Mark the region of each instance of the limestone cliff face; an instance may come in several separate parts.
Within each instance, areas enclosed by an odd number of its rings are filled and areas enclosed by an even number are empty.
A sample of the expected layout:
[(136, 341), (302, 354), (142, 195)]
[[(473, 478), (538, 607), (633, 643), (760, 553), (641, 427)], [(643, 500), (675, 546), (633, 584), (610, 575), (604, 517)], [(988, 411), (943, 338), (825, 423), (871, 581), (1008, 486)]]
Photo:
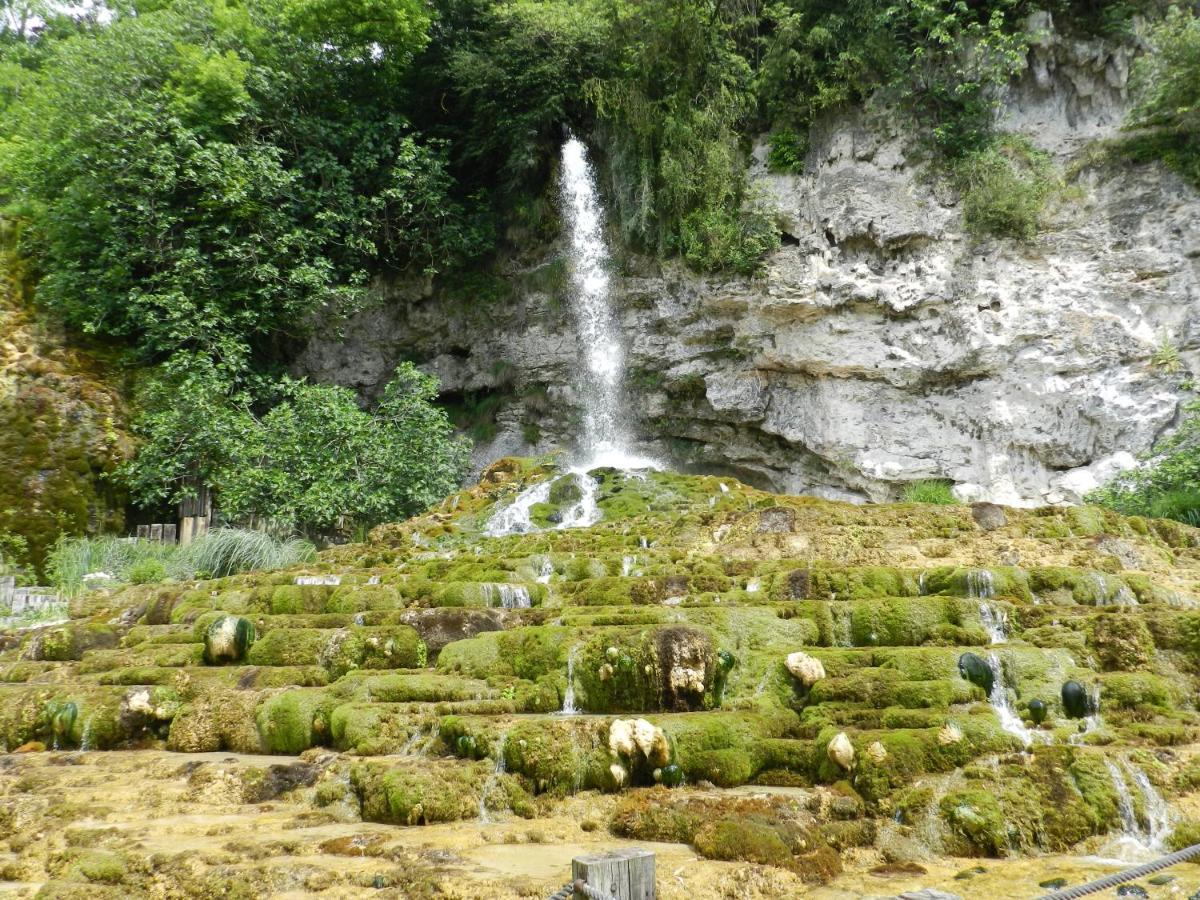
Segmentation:
[[(1058, 39), (1045, 27), (1024, 77), (1007, 96), (1000, 128), (1022, 134), (1052, 155), (1068, 186), (1052, 204), (1035, 241), (973, 240), (965, 233), (956, 195), (922, 160), (918, 144), (891, 116), (860, 111), (829, 119), (814, 129), (805, 175), (768, 174), (759, 148), (750, 172), (764, 201), (775, 210), (784, 240), (759, 279), (701, 278), (677, 265), (626, 257), (614, 289), (628, 344), (628, 406), (648, 447), (677, 465), (729, 471), (778, 490), (877, 500), (895, 497), (907, 481), (950, 478), (961, 496), (1017, 504), (1072, 502), (1145, 450), (1176, 421), (1184, 381), (1200, 373), (1200, 194), (1160, 166), (1105, 161), (1094, 150), (1118, 132), (1128, 107), (1129, 50)], [(454, 393), (501, 392), (510, 399), (497, 418), (497, 435), (478, 449), (480, 459), (571, 444), (578, 404), (570, 386), (579, 355), (557, 248), (547, 248), (533, 265), (508, 264), (511, 297), (484, 303), (417, 284), (390, 285), (380, 305), (356, 318), (340, 342), (314, 341), (298, 359), (298, 371), (374, 392), (399, 358), (418, 358)], [(1165, 340), (1181, 351), (1182, 371), (1168, 372), (1151, 360)]]

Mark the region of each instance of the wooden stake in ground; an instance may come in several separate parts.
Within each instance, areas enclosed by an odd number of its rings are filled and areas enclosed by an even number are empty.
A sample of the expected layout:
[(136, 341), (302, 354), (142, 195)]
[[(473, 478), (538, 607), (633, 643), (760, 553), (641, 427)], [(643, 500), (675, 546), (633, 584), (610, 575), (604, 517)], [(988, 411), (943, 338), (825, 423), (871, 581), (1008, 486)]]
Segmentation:
[[(572, 862), (572, 880), (581, 880), (604, 897), (616, 900), (655, 900), (655, 858), (653, 852), (632, 848), (576, 857)], [(585, 896), (577, 891), (575, 900), (585, 900)]]

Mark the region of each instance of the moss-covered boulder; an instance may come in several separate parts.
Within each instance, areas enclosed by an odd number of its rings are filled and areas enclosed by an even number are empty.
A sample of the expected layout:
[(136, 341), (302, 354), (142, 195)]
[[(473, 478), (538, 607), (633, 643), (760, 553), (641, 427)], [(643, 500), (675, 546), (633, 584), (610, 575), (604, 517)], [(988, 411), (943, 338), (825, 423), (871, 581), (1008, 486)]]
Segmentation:
[(579, 653), (575, 673), (583, 708), (593, 712), (637, 712), (698, 710), (718, 704), (713, 691), (717, 673), (716, 644), (707, 630), (691, 626), (660, 626), (644, 630), (606, 629), (586, 643)]
[(204, 631), (204, 660), (211, 665), (216, 665), (239, 662), (246, 658), (256, 639), (256, 631), (253, 622), (241, 616), (221, 615), (213, 620)]

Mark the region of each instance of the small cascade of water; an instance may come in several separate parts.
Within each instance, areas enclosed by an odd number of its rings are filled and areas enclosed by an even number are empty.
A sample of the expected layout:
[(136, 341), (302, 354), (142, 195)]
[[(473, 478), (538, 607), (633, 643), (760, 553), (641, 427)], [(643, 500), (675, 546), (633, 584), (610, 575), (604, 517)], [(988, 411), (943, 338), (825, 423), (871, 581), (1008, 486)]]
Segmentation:
[(85, 720), (81, 734), (80, 745), (80, 752), (88, 752), (94, 749), (94, 736), (93, 732), (94, 714), (90, 714)]
[(527, 588), (523, 585), (503, 583), (486, 583), (481, 586), (489, 608), (497, 605), (496, 600), (499, 599), (499, 606), (506, 609), (519, 609), (531, 607), (531, 599)]
[(548, 584), (554, 573), (553, 564), (549, 557), (543, 557), (537, 578), (537, 582), (543, 584)]
[(553, 481), (545, 481), (522, 491), (508, 503), (493, 513), (484, 529), (484, 535), (494, 537), (528, 533), (540, 530), (532, 521), (532, 509), (535, 505), (547, 502)]
[(757, 577), (752, 577), (746, 582), (745, 589), (746, 593), (758, 593), (761, 589), (761, 579)]
[(1036, 739), (1044, 738), (1040, 733), (1026, 727), (1012, 706), (1005, 686), (999, 657), (994, 653), (990, 653), (987, 660), (993, 676), (993, 685), (988, 699), (1000, 722), (1002, 729), (1018, 738), (1027, 749)]
[(968, 597), (975, 599), (989, 599), (995, 596), (994, 576), (990, 570), (984, 569), (969, 570), (966, 576), (966, 584), (968, 592)]
[(597, 504), (598, 486), (595, 480), (585, 472), (573, 472), (566, 477), (574, 478), (580, 490), (580, 499), (561, 512), (561, 519), (556, 528), (561, 529), (587, 527), (599, 521), (601, 514)]
[(988, 633), (990, 644), (1002, 644), (1006, 642), (1008, 637), (1007, 630), (1007, 616), (1005, 612), (987, 601), (981, 601), (979, 605), (980, 619), (984, 629)]
[(923, 571), (919, 574), (918, 585), (918, 592), (920, 596), (924, 596), (927, 592), (927, 573)]
[(575, 697), (575, 681), (574, 674), (576, 658), (579, 650), (579, 645), (575, 645), (569, 650), (567, 662), (567, 684), (561, 713), (568, 716), (580, 714), (581, 710), (577, 708)]
[(643, 536), (639, 538), (639, 546), (643, 549), (649, 549), (649, 540)]
[(989, 602), (995, 595), (995, 583), (993, 573), (985, 568), (967, 571), (966, 582), (968, 597), (980, 601), (978, 606), (981, 622), (993, 645), (1007, 642), (1007, 617), (1004, 611)]
[(622, 577), (629, 577), (636, 562), (636, 557), (631, 555), (625, 555), (622, 559), (622, 567), (621, 571)]
[[(1122, 825), (1122, 831), (1115, 843), (1107, 852), (1115, 852), (1117, 858), (1127, 861), (1136, 861), (1161, 855), (1167, 838), (1172, 830), (1169, 808), (1144, 771), (1127, 760), (1123, 762), (1123, 769), (1110, 759), (1105, 762), (1118, 797), (1118, 807)], [(1143, 807), (1143, 819), (1139, 820), (1126, 772), (1141, 795)]]
[(832, 642), (835, 647), (850, 647), (854, 646), (853, 642), (851, 612), (847, 605), (832, 605)]
[(1131, 589), (1120, 579), (1100, 573), (1092, 572), (1087, 576), (1096, 587), (1096, 606), (1133, 607), (1139, 605), (1137, 600)]
[(353, 618), (353, 623), (358, 626), (363, 626), (365, 623), (365, 618), (363, 613), (357, 613)]
[(418, 744), (425, 735), (423, 731), (418, 727), (413, 730), (398, 751), (399, 755), (404, 756), (411, 756), (416, 755), (414, 752)]
[(487, 807), (487, 800), (489, 795), (498, 783), (500, 778), (506, 773), (505, 748), (507, 737), (507, 732), (500, 735), (493, 772), (489, 776), (481, 791), (479, 802), (479, 823), (485, 825), (493, 822)]

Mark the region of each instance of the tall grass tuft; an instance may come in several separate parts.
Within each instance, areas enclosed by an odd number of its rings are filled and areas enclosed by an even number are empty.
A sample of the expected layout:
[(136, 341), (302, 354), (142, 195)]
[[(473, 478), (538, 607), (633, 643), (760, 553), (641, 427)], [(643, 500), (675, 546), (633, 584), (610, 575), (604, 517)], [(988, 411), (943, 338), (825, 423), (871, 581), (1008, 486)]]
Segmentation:
[(282, 568), (311, 560), (315, 555), (315, 547), (308, 541), (297, 539), (279, 539), (260, 531), (224, 528), (212, 530), (186, 547), (111, 536), (62, 538), (50, 553), (48, 569), (53, 584), (65, 596), (75, 596), (86, 588), (85, 576), (100, 573), (110, 576), (113, 584), (143, 583), (167, 577), (181, 581), (204, 577), (220, 577), (255, 570)]
[(1152, 517), (1172, 519), (1195, 526), (1200, 527), (1200, 490), (1171, 490), (1163, 492), (1152, 498), (1145, 512)]
[(278, 539), (263, 531), (222, 528), (210, 531), (186, 547), (180, 548), (180, 555), (192, 573), (186, 577), (195, 577), (199, 573), (216, 578), (248, 571), (281, 568), (312, 560), (316, 553), (314, 545), (303, 539)]
[(945, 505), (953, 505), (959, 502), (952, 492), (953, 485), (950, 481), (936, 480), (923, 480), (908, 484), (903, 491), (902, 500), (907, 503), (919, 503)]

